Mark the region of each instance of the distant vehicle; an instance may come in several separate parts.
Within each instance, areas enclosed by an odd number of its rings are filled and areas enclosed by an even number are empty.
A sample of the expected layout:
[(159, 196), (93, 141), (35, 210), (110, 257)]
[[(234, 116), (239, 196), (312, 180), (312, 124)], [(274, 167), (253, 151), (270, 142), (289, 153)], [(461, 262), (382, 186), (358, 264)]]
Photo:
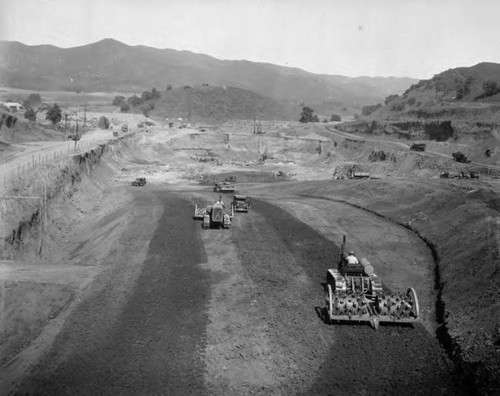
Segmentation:
[(370, 173), (365, 172), (351, 171), (348, 177), (351, 179), (365, 179), (370, 178)]
[(418, 151), (422, 152), (426, 150), (426, 144), (422, 143), (414, 143), (410, 148), (410, 150), (414, 151)]
[(235, 212), (241, 212), (248, 213), (248, 211), (250, 207), (250, 202), (249, 198), (244, 195), (236, 194), (235, 193), (232, 204), (233, 210)]
[(225, 181), (221, 181), (223, 182), (215, 182), (215, 184), (213, 190), (214, 192), (227, 193), (233, 193), (235, 190), (235, 188), (233, 184), (229, 182)]
[(138, 178), (136, 178), (132, 183), (131, 182), (132, 186), (144, 186), (146, 183), (146, 178), (142, 177)]
[(467, 159), (467, 157), (461, 152), (454, 152), (452, 155), (453, 159), (458, 162), (465, 163), (470, 163), (471, 161)]
[(470, 179), (479, 178), (479, 176), (477, 172), (463, 172), (462, 170), (458, 176), (459, 179)]

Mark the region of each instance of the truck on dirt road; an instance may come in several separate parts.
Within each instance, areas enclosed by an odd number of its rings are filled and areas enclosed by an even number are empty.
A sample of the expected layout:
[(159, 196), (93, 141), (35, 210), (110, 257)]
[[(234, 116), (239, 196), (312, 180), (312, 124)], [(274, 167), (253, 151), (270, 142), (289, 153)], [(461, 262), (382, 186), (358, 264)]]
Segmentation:
[(248, 197), (244, 195), (239, 194), (235, 194), (232, 203), (233, 211), (235, 212), (239, 212), (248, 213), (248, 211), (250, 207), (250, 201)]

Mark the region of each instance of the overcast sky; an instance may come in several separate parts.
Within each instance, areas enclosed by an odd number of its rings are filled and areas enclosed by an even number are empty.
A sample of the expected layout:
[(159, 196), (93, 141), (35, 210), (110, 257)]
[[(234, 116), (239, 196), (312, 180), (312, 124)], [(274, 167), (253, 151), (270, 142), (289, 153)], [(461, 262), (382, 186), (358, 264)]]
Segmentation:
[(311, 72), (352, 76), (407, 76), (417, 78), (426, 78), (452, 67), (469, 66), (485, 61), (500, 63), (500, 1), (492, 0), (255, 0), (0, 0), (0, 39), (19, 41), (29, 45), (52, 44), (61, 47), (70, 47), (88, 44), (106, 38), (113, 38), (130, 45), (143, 45), (204, 53), (222, 59), (245, 59), (302, 68)]

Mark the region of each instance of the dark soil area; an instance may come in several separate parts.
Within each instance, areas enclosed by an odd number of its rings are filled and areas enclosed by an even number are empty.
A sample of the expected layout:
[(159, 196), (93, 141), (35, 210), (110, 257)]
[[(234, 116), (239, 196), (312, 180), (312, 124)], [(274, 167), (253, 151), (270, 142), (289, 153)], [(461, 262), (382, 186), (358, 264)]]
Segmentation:
[[(191, 205), (176, 195), (162, 194), (161, 198), (165, 211), (154, 236), (150, 243), (148, 256), (141, 273), (128, 299), (115, 321), (102, 322), (102, 311), (112, 298), (112, 287), (104, 289), (101, 293), (86, 301), (70, 320), (69, 324), (56, 340), (53, 348), (20, 387), (20, 394), (174, 394), (183, 395), (204, 393), (203, 373), (204, 365), (203, 357), (206, 322), (205, 308), (210, 284), (199, 265), (204, 259), (203, 247), (200, 240), (197, 223), (185, 220), (191, 216)], [(114, 312), (109, 312), (110, 318), (114, 316)]]
[[(330, 267), (338, 251), (338, 247), (281, 209), (262, 201), (254, 200), (252, 204), (252, 216), (246, 218), (246, 225), (234, 235), (241, 260), (249, 276), (257, 286), (254, 297), (270, 330), (274, 342), (286, 351), (289, 366), (276, 368), (286, 379), (281, 385), (287, 393), (295, 393), (307, 379), (316, 378), (314, 385), (304, 393), (313, 395), (396, 394), (429, 395), (460, 394), (460, 389), (453, 375), (452, 367), (438, 341), (418, 325), (414, 327), (383, 326), (377, 331), (366, 325), (328, 325), (321, 320), (321, 310), (324, 306), (323, 282), (326, 269)], [(318, 358), (326, 352), (326, 359), (318, 365)]]

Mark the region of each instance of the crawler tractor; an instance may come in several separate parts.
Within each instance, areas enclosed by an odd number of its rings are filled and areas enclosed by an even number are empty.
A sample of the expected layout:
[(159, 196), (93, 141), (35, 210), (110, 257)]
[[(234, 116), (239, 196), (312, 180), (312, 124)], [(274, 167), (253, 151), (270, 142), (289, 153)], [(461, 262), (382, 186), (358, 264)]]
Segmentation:
[(233, 216), (233, 211), (232, 207), (228, 210), (226, 210), (224, 204), (220, 198), (219, 200), (212, 204), (200, 207), (197, 205), (195, 205), (195, 212), (193, 218), (202, 220), (202, 229), (218, 228), (229, 229), (231, 224), (231, 220)]
[(331, 322), (347, 322), (351, 321), (362, 322), (368, 322), (377, 330), (379, 323), (412, 323), (419, 321), (419, 305), (415, 290), (411, 287), (405, 292), (396, 293), (385, 290), (381, 281), (375, 273), (371, 264), (364, 257), (356, 263), (350, 263), (345, 250), (346, 237), (344, 235), (339, 256), (338, 269), (328, 269), (326, 277), (326, 287), (327, 319)]
[(234, 184), (230, 183), (232, 182), (225, 181), (221, 181), (223, 182), (216, 182), (213, 189), (214, 192), (227, 193), (234, 193), (235, 189)]

